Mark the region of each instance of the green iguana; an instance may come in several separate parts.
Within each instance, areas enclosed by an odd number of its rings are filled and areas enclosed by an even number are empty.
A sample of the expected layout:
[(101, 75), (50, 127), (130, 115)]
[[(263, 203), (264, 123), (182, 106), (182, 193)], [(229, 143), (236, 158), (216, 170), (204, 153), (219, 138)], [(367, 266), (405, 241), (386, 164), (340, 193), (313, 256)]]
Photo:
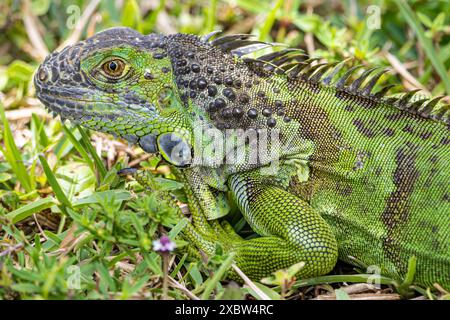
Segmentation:
[[(387, 96), (388, 85), (374, 94), (374, 88), (384, 71), (368, 68), (352, 81), (348, 80), (358, 67), (342, 70), (343, 64), (319, 63), (296, 49), (283, 49), (254, 58), (248, 56), (271, 45), (242, 34), (219, 36), (215, 32), (203, 37), (185, 34), (165, 35), (144, 35), (127, 28), (112, 28), (48, 56), (38, 70), (34, 79), (38, 98), (57, 115), (88, 128), (117, 135), (141, 146), (145, 152), (158, 153), (171, 165), (183, 183), (192, 219), (183, 231), (184, 236), (199, 249), (210, 255), (214, 254), (216, 242), (234, 255), (237, 266), (251, 278), (259, 280), (275, 271), (303, 261), (306, 265), (297, 273), (301, 278), (326, 274), (332, 270), (338, 259), (360, 267), (377, 266), (382, 274), (401, 281), (407, 273), (409, 259), (417, 259), (414, 283), (425, 286), (437, 283), (450, 290), (450, 107), (439, 102), (440, 98), (421, 99), (412, 91), (396, 97)], [(243, 239), (222, 219), (233, 201), (259, 238)]]

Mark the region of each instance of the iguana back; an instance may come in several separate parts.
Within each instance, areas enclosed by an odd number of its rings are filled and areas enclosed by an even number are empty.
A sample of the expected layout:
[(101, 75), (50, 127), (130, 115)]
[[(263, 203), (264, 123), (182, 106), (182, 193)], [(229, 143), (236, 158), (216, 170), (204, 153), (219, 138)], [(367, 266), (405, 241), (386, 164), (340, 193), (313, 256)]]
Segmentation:
[[(393, 106), (397, 100), (376, 101), (334, 88), (322, 88), (316, 91), (302, 81), (297, 81), (293, 95), (300, 101), (287, 114), (299, 123), (301, 136), (312, 140), (317, 148), (309, 159), (311, 171), (309, 180), (302, 182), (294, 177), (290, 184), (290, 189), (317, 209), (331, 226), (338, 240), (340, 259), (354, 264), (360, 262), (366, 266), (373, 265), (394, 278), (403, 278), (407, 270), (409, 257), (415, 256), (418, 260), (417, 280), (430, 285), (437, 279), (444, 284), (450, 277), (450, 127), (442, 121), (436, 120)], [(404, 108), (414, 108), (405, 104)], [(437, 268), (438, 264), (445, 267)]]

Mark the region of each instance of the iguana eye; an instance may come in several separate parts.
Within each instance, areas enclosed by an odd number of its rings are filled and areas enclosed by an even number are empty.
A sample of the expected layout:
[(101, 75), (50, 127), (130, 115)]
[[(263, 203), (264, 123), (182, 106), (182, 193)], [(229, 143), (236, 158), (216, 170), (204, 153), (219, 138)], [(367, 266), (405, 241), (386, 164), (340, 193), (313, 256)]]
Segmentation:
[(120, 59), (116, 58), (114, 58), (103, 63), (101, 68), (104, 73), (106, 77), (113, 79), (118, 79), (125, 75), (125, 66), (126, 66), (125, 62)]

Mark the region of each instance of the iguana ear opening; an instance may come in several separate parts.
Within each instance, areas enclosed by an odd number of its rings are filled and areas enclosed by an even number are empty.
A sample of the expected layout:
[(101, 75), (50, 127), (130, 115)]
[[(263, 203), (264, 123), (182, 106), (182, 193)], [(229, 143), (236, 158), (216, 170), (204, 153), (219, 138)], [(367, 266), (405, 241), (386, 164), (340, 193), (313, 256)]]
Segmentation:
[(158, 136), (157, 141), (158, 148), (162, 156), (166, 161), (175, 166), (180, 167), (185, 167), (189, 165), (192, 161), (192, 148), (190, 144), (182, 137), (176, 133), (172, 132), (173, 133), (165, 133)]

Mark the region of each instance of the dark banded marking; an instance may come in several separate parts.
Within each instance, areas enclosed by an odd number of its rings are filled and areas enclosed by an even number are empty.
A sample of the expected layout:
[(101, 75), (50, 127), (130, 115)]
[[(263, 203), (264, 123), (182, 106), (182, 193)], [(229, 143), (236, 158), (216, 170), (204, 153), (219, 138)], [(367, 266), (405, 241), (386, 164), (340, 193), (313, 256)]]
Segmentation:
[(407, 270), (407, 261), (400, 258), (400, 243), (402, 240), (401, 233), (404, 225), (408, 223), (411, 207), (411, 196), (414, 191), (414, 186), (419, 178), (420, 173), (416, 166), (416, 159), (417, 155), (415, 150), (415, 146), (410, 144), (405, 146), (397, 151), (395, 161), (397, 166), (393, 175), (393, 182), (396, 188), (391, 192), (387, 202), (386, 207), (382, 215), (382, 221), (386, 228), (386, 235), (383, 240), (383, 246), (385, 254), (389, 260), (393, 262), (402, 272)]

